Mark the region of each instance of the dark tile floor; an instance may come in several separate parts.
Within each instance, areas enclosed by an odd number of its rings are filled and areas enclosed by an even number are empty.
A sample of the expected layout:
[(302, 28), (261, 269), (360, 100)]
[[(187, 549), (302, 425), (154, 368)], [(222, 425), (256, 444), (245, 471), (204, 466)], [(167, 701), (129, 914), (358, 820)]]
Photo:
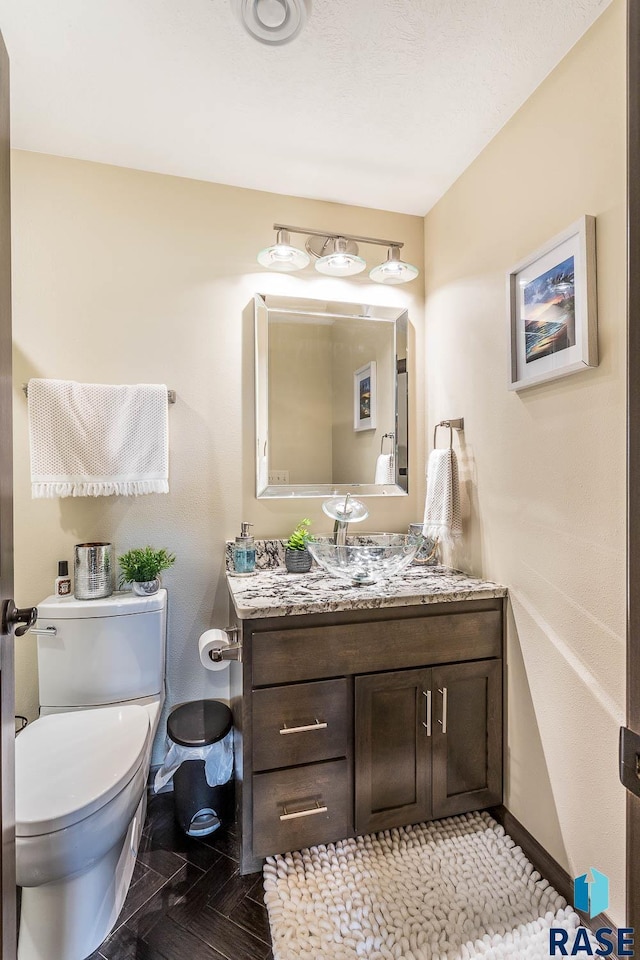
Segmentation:
[(186, 837), (174, 821), (172, 793), (151, 796), (137, 861), (128, 895), (116, 928), (89, 960), (272, 960), (270, 935), (266, 909), (263, 902), (262, 874), (240, 877), (238, 846), (232, 827), (200, 839)]

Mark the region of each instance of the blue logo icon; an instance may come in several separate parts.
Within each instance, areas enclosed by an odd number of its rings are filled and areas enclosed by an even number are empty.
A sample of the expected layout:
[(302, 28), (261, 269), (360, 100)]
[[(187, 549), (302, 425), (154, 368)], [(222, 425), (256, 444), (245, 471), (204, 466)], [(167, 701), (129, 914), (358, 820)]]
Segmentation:
[[(616, 930), (609, 926), (600, 927), (591, 932), (581, 924), (574, 932), (562, 927), (549, 927), (549, 953), (551, 958), (584, 955), (602, 957), (610, 957), (615, 955), (621, 958), (635, 956), (634, 947), (634, 928), (620, 928)], [(591, 867), (591, 880), (586, 873), (574, 879), (574, 905), (576, 909), (588, 914), (592, 918), (607, 910), (609, 905), (609, 880), (607, 876)]]
[(576, 909), (588, 914), (592, 918), (607, 910), (609, 906), (609, 880), (607, 876), (592, 867), (591, 870), (592, 880), (587, 880), (587, 874), (574, 878), (574, 905)]

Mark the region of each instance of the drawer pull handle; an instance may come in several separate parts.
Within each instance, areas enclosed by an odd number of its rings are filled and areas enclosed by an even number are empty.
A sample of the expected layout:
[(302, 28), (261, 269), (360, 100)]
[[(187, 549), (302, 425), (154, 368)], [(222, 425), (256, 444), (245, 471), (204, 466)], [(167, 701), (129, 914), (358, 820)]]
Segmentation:
[(328, 723), (324, 721), (320, 721), (315, 719), (314, 723), (293, 727), (287, 727), (285, 723), (279, 732), (282, 735), (307, 732), (317, 730), (322, 730), (328, 728)]
[(438, 690), (442, 697), (442, 719), (437, 721), (439, 722), (442, 728), (442, 733), (446, 735), (447, 729), (447, 719), (448, 695), (447, 687), (443, 687)]
[(283, 814), (280, 815), (280, 821), (286, 821), (310, 816), (318, 814), (328, 813), (328, 807), (319, 801), (315, 801), (315, 807), (308, 809), (289, 813), (286, 805), (283, 805)]

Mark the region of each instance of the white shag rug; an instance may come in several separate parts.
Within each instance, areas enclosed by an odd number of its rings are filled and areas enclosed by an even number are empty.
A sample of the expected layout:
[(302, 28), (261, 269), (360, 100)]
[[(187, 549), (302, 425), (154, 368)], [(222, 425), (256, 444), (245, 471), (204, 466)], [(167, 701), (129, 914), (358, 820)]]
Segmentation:
[(570, 930), (567, 947), (569, 955), (580, 919), (562, 897), (538, 874), (517, 845), (488, 814), (481, 812), (384, 832), (268, 858), (264, 868), (265, 903), (268, 909), (275, 960), (352, 960), (363, 957), (373, 960), (456, 960), (514, 958), (521, 960), (549, 960), (549, 927), (561, 927)]

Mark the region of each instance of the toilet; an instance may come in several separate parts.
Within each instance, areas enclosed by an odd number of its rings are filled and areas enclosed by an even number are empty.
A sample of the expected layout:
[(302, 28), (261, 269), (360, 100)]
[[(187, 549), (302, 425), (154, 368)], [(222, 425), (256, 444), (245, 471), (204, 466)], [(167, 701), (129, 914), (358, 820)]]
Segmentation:
[(146, 790), (153, 741), (164, 699), (167, 591), (163, 590), (148, 598), (121, 591), (101, 600), (84, 601), (69, 597), (50, 597), (38, 605), (38, 651), (40, 718), (28, 726), (16, 739), (16, 879), (22, 890), (18, 960), (86, 960), (115, 926), (129, 887), (146, 812)]

